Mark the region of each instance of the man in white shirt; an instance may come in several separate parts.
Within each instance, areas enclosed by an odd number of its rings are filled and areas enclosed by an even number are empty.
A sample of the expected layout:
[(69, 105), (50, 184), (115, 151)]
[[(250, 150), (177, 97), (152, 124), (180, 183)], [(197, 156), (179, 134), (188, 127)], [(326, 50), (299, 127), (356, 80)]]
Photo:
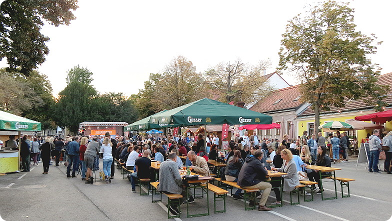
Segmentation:
[(253, 141), (255, 146), (258, 145), (259, 145), (259, 141), (255, 130), (253, 133)]
[(217, 145), (218, 147), (219, 145), (219, 138), (215, 133), (213, 140), (213, 144)]
[(126, 168), (129, 170), (133, 170), (135, 165), (135, 161), (138, 157), (139, 155), (139, 151), (140, 147), (137, 145), (135, 145), (132, 152), (128, 155), (127, 161), (126, 164)]

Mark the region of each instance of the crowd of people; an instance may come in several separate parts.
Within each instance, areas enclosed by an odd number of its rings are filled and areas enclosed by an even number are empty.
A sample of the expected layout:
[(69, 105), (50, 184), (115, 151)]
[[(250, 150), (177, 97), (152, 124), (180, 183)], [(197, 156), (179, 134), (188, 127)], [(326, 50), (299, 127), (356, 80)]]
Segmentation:
[[(309, 136), (305, 133), (296, 140), (288, 139), (287, 135), (283, 136), (283, 140), (259, 138), (255, 132), (250, 138), (246, 132), (243, 136), (236, 135), (229, 143), (228, 149), (223, 149), (216, 134), (212, 134), (205, 137), (201, 134), (194, 136), (170, 136), (135, 135), (130, 138), (119, 136), (111, 138), (109, 132), (102, 136), (94, 136), (88, 137), (82, 136), (68, 137), (64, 139), (57, 137), (48, 137), (44, 138), (23, 136), (21, 140), (21, 158), (23, 171), (28, 172), (33, 160), (33, 165), (38, 165), (38, 161), (42, 158), (43, 166), (43, 174), (48, 174), (51, 159), (54, 159), (55, 165), (59, 166), (62, 157), (67, 167), (66, 177), (76, 177), (78, 171), (86, 184), (93, 184), (93, 171), (99, 170), (99, 158), (103, 161), (102, 169), (105, 182), (110, 183), (114, 176), (114, 159), (125, 163), (127, 169), (135, 171), (128, 177), (134, 192), (137, 179), (155, 179), (154, 171), (151, 167), (152, 160), (160, 163), (158, 191), (187, 195), (185, 191), (186, 183), (183, 182), (178, 170), (185, 167), (200, 175), (205, 176), (218, 172), (224, 180), (237, 182), (239, 186), (263, 190), (258, 208), (261, 212), (270, 210), (265, 204), (272, 189), (275, 193), (277, 205), (281, 203), (280, 185), (283, 178), (283, 191), (291, 191), (298, 185), (300, 180), (310, 180), (318, 183), (318, 187), (312, 185), (312, 191), (319, 193), (323, 192), (318, 171), (307, 169), (305, 165), (314, 165), (330, 167), (332, 162), (335, 163), (347, 160), (348, 150), (350, 142), (346, 133), (333, 133), (326, 137), (319, 133), (317, 138), (313, 135)], [(380, 140), (380, 130), (374, 130), (373, 135), (369, 137), (369, 172), (379, 172), (378, 163), (378, 157), (382, 148), (386, 153), (385, 171), (390, 174), (389, 168), (392, 152), (392, 132), (390, 132)], [(209, 159), (223, 162), (227, 165), (219, 171), (215, 168), (210, 168), (207, 163)], [(273, 178), (267, 182), (268, 174), (267, 170), (278, 171), (287, 173), (280, 178)], [(239, 188), (232, 197), (236, 199), (244, 198)], [(194, 202), (192, 194), (188, 194), (188, 198), (183, 198), (188, 202)], [(14, 140), (10, 138), (8, 145), (17, 147)], [(174, 207), (169, 209), (175, 213), (178, 209)], [(250, 201), (251, 206), (257, 203)], [(186, 158), (184, 163), (180, 157)], [(388, 150), (383, 148), (388, 146)]]

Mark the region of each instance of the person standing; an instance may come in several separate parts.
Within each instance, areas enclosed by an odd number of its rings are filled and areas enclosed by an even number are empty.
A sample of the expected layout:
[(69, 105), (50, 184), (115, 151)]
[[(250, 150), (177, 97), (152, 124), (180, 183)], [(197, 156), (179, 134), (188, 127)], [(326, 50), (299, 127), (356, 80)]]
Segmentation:
[(347, 134), (345, 131), (342, 135), (341, 133), (340, 142), (340, 146), (342, 150), (342, 156), (344, 161), (347, 161), (348, 144), (348, 139)]
[(373, 135), (369, 137), (369, 146), (370, 150), (369, 165), (369, 172), (380, 172), (378, 168), (379, 154), (380, 154), (381, 146), (381, 141), (379, 137), (379, 130), (377, 129), (373, 131)]
[(385, 152), (386, 156), (386, 159), (384, 163), (384, 170), (389, 174), (391, 174), (390, 165), (392, 158), (392, 131), (390, 131), (383, 139), (383, 146), (388, 146), (389, 148), (389, 150)]
[(340, 139), (338, 138), (336, 133), (333, 133), (333, 138), (331, 138), (331, 142), (333, 155), (333, 160), (334, 162), (339, 161), (339, 151), (340, 143)]
[(28, 142), (26, 141), (27, 139), (27, 135), (24, 135), (22, 139), (21, 148), (20, 154), (22, 163), (22, 172), (30, 172), (30, 146)]
[(326, 145), (326, 140), (324, 136), (323, 137), (321, 132), (319, 132), (318, 135), (317, 142), (318, 146), (320, 146), (325, 147)]
[(112, 142), (111, 142), (109, 137), (105, 137), (102, 145), (100, 149), (100, 152), (103, 153), (103, 170), (105, 175), (105, 179), (107, 183), (111, 182), (110, 180), (111, 170), (111, 166), (113, 161), (112, 150)]
[[(270, 183), (266, 182), (268, 173), (266, 169), (262, 166), (261, 161), (263, 154), (261, 150), (256, 150), (253, 156), (250, 156), (245, 159), (245, 162), (240, 171), (238, 178), (237, 184), (242, 187), (249, 188), (259, 189), (263, 191), (259, 204), (258, 211), (269, 211), (272, 209), (265, 206), (267, 200), (272, 188), (272, 186)], [(250, 206), (254, 205), (256, 202), (250, 202)]]
[(87, 170), (86, 175), (86, 184), (93, 184), (93, 178), (92, 173), (94, 165), (95, 158), (99, 152), (100, 149), (99, 148), (98, 138), (99, 137), (95, 136), (92, 141), (88, 144), (87, 148), (84, 154), (84, 159), (86, 166)]
[(59, 166), (59, 162), (61, 154), (62, 151), (64, 147), (64, 143), (62, 139), (63, 138), (58, 138), (54, 143), (55, 147), (55, 151), (54, 151), (56, 159), (56, 166)]
[(314, 133), (311, 138), (311, 140), (310, 138), (307, 142), (308, 147), (310, 148), (311, 154), (315, 160), (316, 158), (317, 160), (317, 150), (318, 146)]
[[(110, 140), (112, 148), (112, 157), (113, 155), (116, 151), (117, 147), (117, 143), (118, 144), (116, 139), (110, 138), (110, 134), (111, 133), (107, 132), (105, 133), (105, 137), (108, 137)], [(112, 159), (111, 170), (110, 179), (113, 179), (115, 170), (114, 162)]]
[(67, 168), (67, 177), (71, 177), (70, 173), (71, 167), (72, 166), (73, 166), (72, 173), (72, 177), (76, 177), (75, 173), (77, 170), (79, 165), (78, 163), (79, 157), (79, 153), (80, 147), (78, 141), (79, 138), (75, 136), (76, 137), (73, 137), (71, 142), (68, 145), (68, 151), (69, 160)]
[(79, 158), (81, 165), (81, 172), (82, 180), (85, 180), (86, 174), (86, 164), (84, 160), (84, 154), (87, 148), (88, 138), (86, 137), (82, 137), (81, 139), (79, 153)]
[(33, 160), (34, 165), (38, 165), (37, 157), (39, 153), (39, 146), (40, 146), (38, 142), (38, 139), (35, 137), (33, 140), (33, 142), (31, 142), (32, 146), (31, 149)]
[(41, 157), (43, 165), (43, 170), (44, 170), (43, 174), (48, 174), (50, 161), (51, 153), (51, 142), (50, 144), (51, 139), (50, 137), (46, 137), (44, 143), (42, 144), (40, 148), (41, 152)]

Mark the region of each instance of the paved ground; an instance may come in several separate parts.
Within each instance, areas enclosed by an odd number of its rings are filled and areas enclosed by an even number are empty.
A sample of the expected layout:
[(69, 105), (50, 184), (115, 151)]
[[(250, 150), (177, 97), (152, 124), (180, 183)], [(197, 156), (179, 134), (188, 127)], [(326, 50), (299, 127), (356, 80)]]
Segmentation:
[[(92, 185), (84, 184), (80, 178), (66, 178), (64, 166), (57, 167), (51, 166), (48, 175), (42, 175), (42, 164), (32, 168), (30, 173), (17, 173), (0, 176), (0, 214), (3, 219), (8, 221), (19, 220), (133, 220), (167, 220), (167, 214), (163, 207), (166, 202), (165, 198), (163, 203), (151, 203), (151, 196), (141, 196), (137, 193), (132, 193), (129, 181), (123, 178), (119, 170), (116, 171), (115, 178), (110, 185), (98, 180)], [(301, 201), (300, 205), (292, 206), (286, 201), (289, 200), (288, 193), (284, 193), (285, 205), (281, 208), (275, 208), (272, 212), (244, 211), (244, 202), (227, 198), (227, 212), (222, 214), (213, 214), (213, 207), (212, 194), (210, 194), (210, 216), (186, 219), (186, 206), (181, 207), (182, 212), (181, 219), (194, 221), (203, 220), (236, 220), (309, 220), (390, 220), (392, 213), (392, 175), (384, 173), (368, 173), (363, 163), (356, 166), (356, 161), (352, 160), (348, 162), (332, 165), (343, 169), (337, 172), (338, 177), (353, 178), (357, 180), (351, 183), (351, 197), (342, 199), (339, 195), (337, 200), (321, 201), (321, 196), (317, 195), (314, 202), (305, 202)], [(202, 199), (196, 199), (196, 203), (192, 204), (192, 210), (206, 210), (206, 202)], [(326, 195), (332, 196), (333, 182), (325, 180)], [(267, 204), (274, 201), (272, 193)]]

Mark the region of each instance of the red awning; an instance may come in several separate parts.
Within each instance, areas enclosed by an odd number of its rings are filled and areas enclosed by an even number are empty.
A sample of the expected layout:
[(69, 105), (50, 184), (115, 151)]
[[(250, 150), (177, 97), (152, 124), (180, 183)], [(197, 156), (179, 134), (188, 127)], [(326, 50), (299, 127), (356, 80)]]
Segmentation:
[(391, 121), (392, 119), (392, 109), (390, 110), (385, 111), (381, 112), (378, 112), (366, 115), (360, 116), (355, 117), (355, 120), (366, 121), (371, 121), (379, 123), (384, 123), (387, 121)]
[(274, 129), (278, 129), (280, 128), (280, 124), (274, 123), (270, 124), (261, 124), (247, 125), (239, 127), (239, 130), (244, 130), (242, 129), (251, 130), (257, 129), (261, 130)]

